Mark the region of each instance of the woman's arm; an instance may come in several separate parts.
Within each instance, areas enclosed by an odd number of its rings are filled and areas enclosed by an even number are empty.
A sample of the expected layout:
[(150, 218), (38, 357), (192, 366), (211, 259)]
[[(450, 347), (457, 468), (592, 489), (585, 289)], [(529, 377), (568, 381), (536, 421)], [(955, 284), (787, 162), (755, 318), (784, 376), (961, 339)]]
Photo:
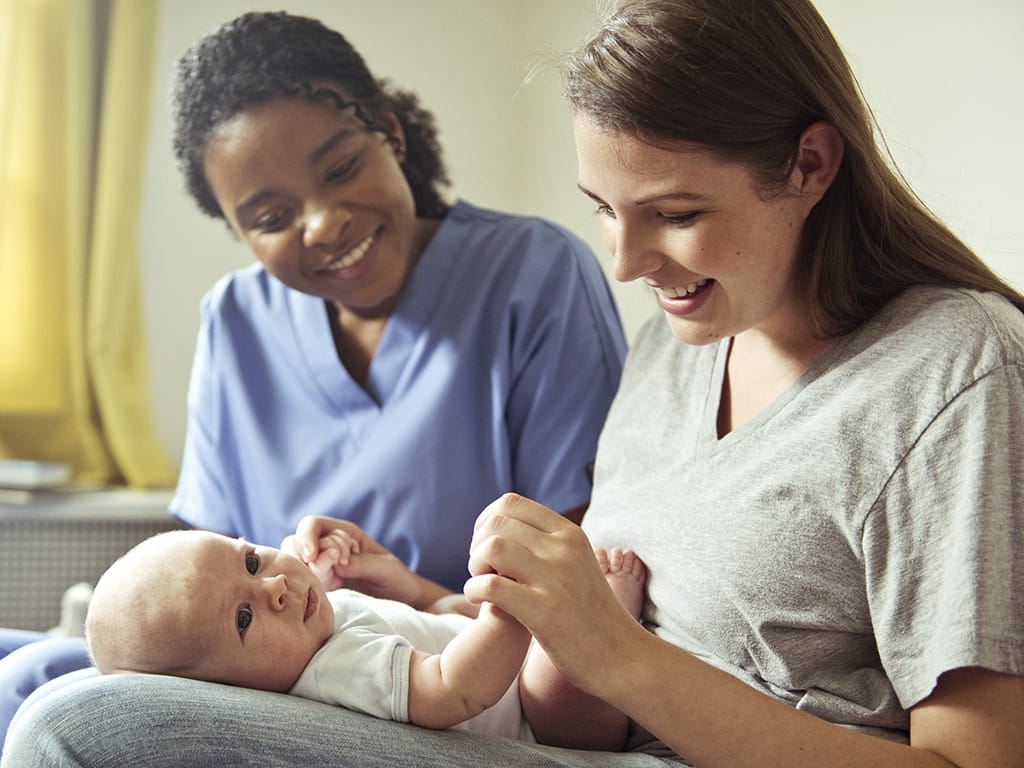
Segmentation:
[(411, 723), (430, 728), (448, 728), (481, 713), (498, 702), (516, 678), (530, 642), (530, 636), (524, 627), (509, 615), (492, 605), (484, 604), (480, 609), (478, 618), (462, 631), (438, 655), (414, 651), (410, 662), (408, 711)]
[(911, 746), (884, 740), (838, 726), (777, 701), (644, 631), (644, 637), (632, 638), (628, 659), (602, 682), (599, 695), (623, 710), (696, 765), (760, 766), (777, 764), (800, 768), (804, 766), (913, 766), (943, 768), (1007, 768), (1024, 765), (1024, 742), (1020, 735), (1019, 713), (1024, 711), (1024, 678), (976, 670), (957, 670), (942, 676), (933, 694), (911, 711)]
[(584, 532), (539, 505), (511, 494), (495, 502), (482, 514), (474, 536), (466, 594), (472, 601), (488, 600), (512, 614), (528, 628), (570, 682), (629, 715), (694, 765), (739, 768), (769, 765), (853, 767), (857, 766), (998, 768), (1024, 765), (1024, 730), (1020, 729), (1019, 713), (1024, 710), (1024, 678), (974, 670), (958, 670), (942, 676), (933, 694), (911, 712), (911, 746), (895, 743), (831, 724), (769, 697), (646, 631), (621, 609), (601, 575)]

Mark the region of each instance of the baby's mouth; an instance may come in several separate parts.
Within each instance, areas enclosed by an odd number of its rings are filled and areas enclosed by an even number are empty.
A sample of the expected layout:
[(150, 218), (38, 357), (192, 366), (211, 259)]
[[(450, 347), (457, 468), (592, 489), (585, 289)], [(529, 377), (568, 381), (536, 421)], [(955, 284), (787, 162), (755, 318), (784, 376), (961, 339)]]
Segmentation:
[(318, 610), (320, 598), (312, 587), (308, 590), (305, 603), (305, 607), (303, 619), (304, 624)]

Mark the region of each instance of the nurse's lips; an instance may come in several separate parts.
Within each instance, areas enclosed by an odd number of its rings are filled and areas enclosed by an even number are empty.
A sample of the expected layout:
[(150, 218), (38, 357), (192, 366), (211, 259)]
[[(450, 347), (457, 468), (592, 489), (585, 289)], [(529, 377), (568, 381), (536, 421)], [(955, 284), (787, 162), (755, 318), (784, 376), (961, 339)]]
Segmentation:
[(316, 271), (320, 273), (328, 273), (343, 270), (353, 266), (360, 261), (361, 261), (375, 241), (378, 232), (376, 230), (367, 236), (347, 252), (333, 258), (326, 264)]

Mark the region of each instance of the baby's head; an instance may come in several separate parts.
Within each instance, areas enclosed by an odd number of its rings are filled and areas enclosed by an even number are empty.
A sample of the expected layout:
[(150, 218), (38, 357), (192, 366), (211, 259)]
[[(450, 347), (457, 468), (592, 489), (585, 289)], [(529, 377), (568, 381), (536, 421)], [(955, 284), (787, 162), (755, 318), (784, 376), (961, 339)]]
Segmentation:
[(189, 530), (164, 533), (145, 540), (113, 564), (99, 580), (91, 600), (86, 621), (86, 639), (92, 660), (101, 673), (138, 672), (165, 674), (277, 691), (289, 691), (312, 656), (333, 633), (333, 611), (319, 580), (305, 564), (284, 552), (209, 532)]

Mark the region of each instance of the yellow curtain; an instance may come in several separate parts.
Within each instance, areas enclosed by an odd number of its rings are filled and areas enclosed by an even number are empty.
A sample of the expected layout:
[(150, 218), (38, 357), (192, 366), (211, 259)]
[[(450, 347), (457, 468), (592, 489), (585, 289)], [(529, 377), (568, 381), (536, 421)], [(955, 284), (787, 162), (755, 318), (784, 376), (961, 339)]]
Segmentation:
[(112, 0), (102, 5), (92, 0), (0, 0), (0, 456), (68, 462), (78, 481), (153, 486), (172, 484), (176, 472), (156, 435), (150, 400), (140, 301), (137, 230), (158, 0)]

